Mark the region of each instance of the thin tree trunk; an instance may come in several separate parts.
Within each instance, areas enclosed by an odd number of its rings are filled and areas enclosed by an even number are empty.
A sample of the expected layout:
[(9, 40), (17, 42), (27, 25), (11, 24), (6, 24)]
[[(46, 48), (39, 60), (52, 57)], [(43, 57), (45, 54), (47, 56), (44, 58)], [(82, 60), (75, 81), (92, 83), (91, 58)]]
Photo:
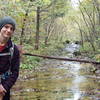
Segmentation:
[(23, 41), (24, 37), (23, 39), (24, 35), (25, 25), (26, 19), (28, 15), (28, 10), (27, 10), (24, 18), (23, 21), (21, 33), (20, 41), (20, 45), (24, 44), (23, 43)]
[(40, 22), (40, 7), (37, 7), (37, 16), (36, 21), (37, 19), (36, 28), (36, 32), (35, 45), (35, 49), (38, 50), (39, 48), (39, 34)]
[(93, 1), (98, 13), (98, 18), (97, 16), (98, 20), (98, 24), (100, 25), (100, 5), (98, 0), (93, 0)]
[(85, 18), (83, 11), (82, 11), (80, 7), (80, 10), (82, 14), (83, 18), (88, 30), (90, 38), (89, 40), (91, 45), (93, 49), (94, 52), (95, 50), (95, 48), (93, 38), (91, 34), (91, 32), (89, 28), (89, 26)]

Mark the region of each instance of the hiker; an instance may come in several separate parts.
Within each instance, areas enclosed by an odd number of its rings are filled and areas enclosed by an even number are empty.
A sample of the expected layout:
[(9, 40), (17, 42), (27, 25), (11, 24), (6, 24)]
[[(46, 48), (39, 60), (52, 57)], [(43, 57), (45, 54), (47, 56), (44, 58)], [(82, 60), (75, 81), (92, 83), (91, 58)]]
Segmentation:
[(8, 16), (7, 16), (1, 19), (0, 20), (0, 100), (10, 100), (10, 90), (12, 86), (13, 86), (17, 79), (19, 74), (19, 73), (20, 57), (18, 48), (17, 47), (11, 40), (11, 36), (14, 35), (15, 27), (16, 29), (16, 23), (15, 21), (12, 17)]

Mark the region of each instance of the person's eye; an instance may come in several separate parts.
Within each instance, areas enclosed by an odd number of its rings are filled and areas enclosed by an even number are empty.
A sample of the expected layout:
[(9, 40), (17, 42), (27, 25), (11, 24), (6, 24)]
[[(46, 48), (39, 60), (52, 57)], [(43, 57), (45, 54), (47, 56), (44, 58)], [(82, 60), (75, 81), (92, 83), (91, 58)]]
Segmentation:
[(8, 26), (5, 26), (5, 28), (8, 28)]
[(13, 31), (13, 28), (10, 28), (11, 31)]

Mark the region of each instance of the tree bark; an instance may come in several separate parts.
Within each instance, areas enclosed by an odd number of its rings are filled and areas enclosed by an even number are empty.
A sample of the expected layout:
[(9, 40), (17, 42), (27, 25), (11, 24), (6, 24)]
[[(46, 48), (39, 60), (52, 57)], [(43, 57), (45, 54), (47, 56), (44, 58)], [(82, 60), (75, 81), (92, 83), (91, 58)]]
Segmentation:
[(20, 41), (20, 45), (24, 44), (23, 43), (23, 38), (24, 34), (25, 26), (26, 19), (28, 15), (28, 11), (27, 9), (25, 16), (23, 20), (21, 33)]
[(36, 21), (37, 19), (36, 28), (36, 32), (35, 45), (35, 50), (38, 50), (39, 48), (39, 34), (40, 22), (40, 7), (37, 7), (37, 16)]
[(100, 64), (100, 62), (98, 62), (90, 60), (79, 59), (71, 58), (66, 58), (56, 57), (46, 56), (33, 54), (27, 53), (23, 53), (23, 55), (31, 56), (35, 56), (49, 59), (54, 59), (59, 60), (72, 61), (80, 62), (87, 63)]

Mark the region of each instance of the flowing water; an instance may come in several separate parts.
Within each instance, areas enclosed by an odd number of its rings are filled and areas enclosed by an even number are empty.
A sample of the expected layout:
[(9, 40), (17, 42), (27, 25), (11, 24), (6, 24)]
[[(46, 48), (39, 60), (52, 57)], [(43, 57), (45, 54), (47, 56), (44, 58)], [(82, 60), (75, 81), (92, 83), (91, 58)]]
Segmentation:
[[(46, 59), (45, 61), (40, 68), (35, 70), (36, 71), (29, 70), (25, 70), (20, 72), (20, 76), (16, 84), (13, 88), (11, 94), (11, 100), (100, 100), (100, 75), (98, 74), (94, 74), (93, 72), (89, 72), (92, 70), (93, 66), (94, 65), (88, 64), (84, 64), (82, 63), (65, 61), (51, 60)], [(73, 56), (73, 52), (79, 49), (79, 45), (73, 44), (73, 43), (68, 45), (67, 46), (65, 49), (65, 50), (70, 52), (63, 57), (66, 57), (66, 55), (71, 57)]]

